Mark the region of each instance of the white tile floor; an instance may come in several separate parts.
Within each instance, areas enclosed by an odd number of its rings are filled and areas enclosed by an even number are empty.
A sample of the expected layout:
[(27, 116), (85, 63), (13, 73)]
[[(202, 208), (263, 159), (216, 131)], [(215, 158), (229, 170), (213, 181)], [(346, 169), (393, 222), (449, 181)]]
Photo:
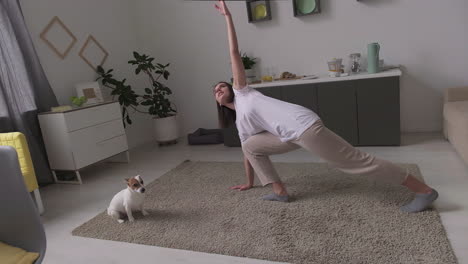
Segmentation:
[[(241, 153), (239, 148), (228, 148), (221, 145), (207, 146), (189, 146), (183, 142), (176, 145), (160, 148), (150, 144), (131, 151), (131, 164), (101, 163), (86, 169), (82, 172), (84, 185), (51, 185), (41, 189), (46, 212), (43, 217), (48, 241), (48, 247), (44, 264), (79, 263), (162, 263), (166, 264), (185, 263), (219, 264), (224, 263), (272, 263), (264, 261), (149, 246), (77, 237), (70, 235), (73, 229), (104, 210), (115, 193), (124, 187), (123, 178), (137, 174), (142, 174), (147, 183), (154, 180), (186, 159), (208, 161), (241, 161)], [(403, 134), (403, 144), (399, 147), (363, 147), (362, 150), (391, 161), (418, 164), (427, 182), (439, 190), (440, 197), (436, 204), (452, 245), (460, 263), (468, 264), (468, 169), (450, 144), (440, 134), (428, 133)], [(296, 162), (319, 161), (318, 158), (302, 150), (275, 156), (274, 161)], [(243, 176), (239, 174), (239, 183), (243, 182)]]

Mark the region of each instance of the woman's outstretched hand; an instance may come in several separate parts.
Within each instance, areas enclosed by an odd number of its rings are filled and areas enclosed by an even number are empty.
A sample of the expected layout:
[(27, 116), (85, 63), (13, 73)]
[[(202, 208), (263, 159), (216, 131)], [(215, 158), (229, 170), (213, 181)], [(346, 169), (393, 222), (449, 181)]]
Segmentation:
[(242, 191), (247, 190), (253, 187), (251, 186), (253, 185), (244, 184), (240, 184), (242, 185), (238, 185), (230, 187), (231, 190), (237, 190)]
[(218, 0), (218, 4), (215, 4), (215, 8), (223, 15), (225, 16), (229, 16), (231, 15), (228, 8), (227, 7), (225, 2), (223, 1), (225, 0)]

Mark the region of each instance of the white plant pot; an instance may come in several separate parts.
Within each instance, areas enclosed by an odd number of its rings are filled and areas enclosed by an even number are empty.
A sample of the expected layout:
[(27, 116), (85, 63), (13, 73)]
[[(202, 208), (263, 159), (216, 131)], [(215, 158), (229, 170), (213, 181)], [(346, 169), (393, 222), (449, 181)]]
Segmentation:
[(155, 137), (157, 142), (162, 143), (176, 140), (178, 137), (178, 129), (176, 115), (164, 118), (153, 118), (153, 124)]
[(245, 71), (247, 82), (247, 83), (251, 83), (256, 80), (256, 74), (254, 69), (246, 69)]

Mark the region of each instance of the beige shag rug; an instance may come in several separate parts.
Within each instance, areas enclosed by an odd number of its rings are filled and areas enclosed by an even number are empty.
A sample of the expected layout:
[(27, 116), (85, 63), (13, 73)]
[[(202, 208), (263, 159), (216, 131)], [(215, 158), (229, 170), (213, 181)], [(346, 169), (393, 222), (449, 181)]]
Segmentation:
[[(274, 164), (295, 201), (287, 203), (265, 201), (258, 199), (271, 191), (269, 187), (258, 187), (242, 192), (227, 189), (232, 185), (244, 183), (245, 179), (242, 162), (193, 162), (187, 161), (148, 185), (145, 206), (151, 214), (145, 217), (137, 213), (135, 222), (119, 224), (103, 212), (74, 230), (72, 235), (101, 239), (212, 253), (251, 258), (294, 263), (422, 263), (426, 264), (441, 263), (457, 263), (437, 211), (431, 210), (416, 214), (408, 214), (399, 211), (399, 207), (412, 199), (412, 194), (403, 187), (381, 184), (361, 176), (346, 175), (324, 163), (278, 163)], [(414, 175), (421, 176), (416, 164), (397, 164), (409, 168)]]

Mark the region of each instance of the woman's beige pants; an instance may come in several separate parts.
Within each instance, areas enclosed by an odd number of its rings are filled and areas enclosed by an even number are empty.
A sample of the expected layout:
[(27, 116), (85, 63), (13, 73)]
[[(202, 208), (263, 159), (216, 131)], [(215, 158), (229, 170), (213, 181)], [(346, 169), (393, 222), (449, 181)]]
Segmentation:
[(318, 120), (301, 135), (299, 139), (287, 142), (281, 142), (279, 138), (268, 132), (263, 132), (252, 136), (242, 143), (242, 147), (244, 154), (248, 159), (260, 180), (263, 185), (267, 185), (272, 183), (281, 181), (269, 158), (269, 155), (285, 153), (297, 149), (301, 147), (316, 154), (320, 157), (345, 173), (359, 175), (369, 175), (374, 177), (379, 180), (397, 184), (402, 184), (408, 175), (407, 171), (387, 161), (376, 158), (355, 148), (343, 139), (325, 127), (320, 119)]

